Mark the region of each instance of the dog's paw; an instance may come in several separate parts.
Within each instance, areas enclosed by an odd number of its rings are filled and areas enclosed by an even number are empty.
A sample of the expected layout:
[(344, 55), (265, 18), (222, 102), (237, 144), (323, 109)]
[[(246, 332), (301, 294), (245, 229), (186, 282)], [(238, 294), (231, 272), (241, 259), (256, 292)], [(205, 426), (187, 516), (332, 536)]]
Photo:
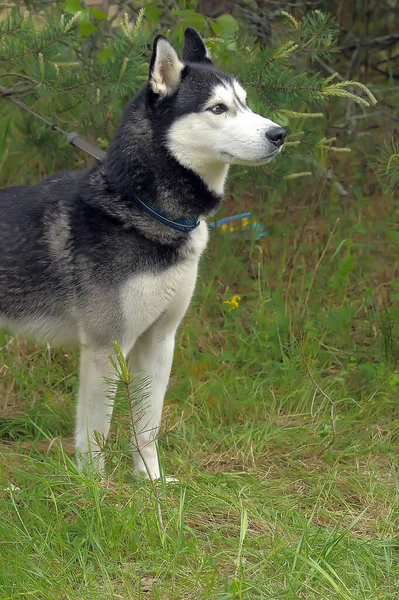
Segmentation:
[[(166, 484), (176, 484), (180, 483), (179, 479), (178, 479), (174, 477), (168, 476), (163, 478)], [(160, 476), (157, 480), (157, 482), (161, 481), (162, 478)]]
[(158, 485), (163, 483), (168, 484), (177, 484), (180, 482), (177, 478), (169, 476), (154, 475), (150, 478), (147, 473), (135, 473), (140, 477), (141, 477), (150, 483)]

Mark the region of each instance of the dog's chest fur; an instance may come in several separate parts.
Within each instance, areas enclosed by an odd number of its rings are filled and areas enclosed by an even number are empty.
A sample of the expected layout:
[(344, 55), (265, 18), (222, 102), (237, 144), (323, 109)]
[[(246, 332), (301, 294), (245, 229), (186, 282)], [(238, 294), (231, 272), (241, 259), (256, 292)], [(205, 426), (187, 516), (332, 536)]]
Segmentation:
[(202, 221), (197, 229), (190, 234), (190, 239), (184, 251), (184, 257), (174, 265), (158, 273), (146, 273), (136, 274), (127, 280), (120, 289), (120, 297), (124, 326), (124, 338), (123, 343), (128, 346), (132, 340), (136, 339), (153, 324), (161, 318), (165, 321), (166, 330), (168, 319), (173, 324), (176, 320), (176, 316), (185, 312), (182, 308), (187, 306), (190, 301), (195, 285), (199, 260), (206, 246), (208, 238), (208, 231), (206, 223)]

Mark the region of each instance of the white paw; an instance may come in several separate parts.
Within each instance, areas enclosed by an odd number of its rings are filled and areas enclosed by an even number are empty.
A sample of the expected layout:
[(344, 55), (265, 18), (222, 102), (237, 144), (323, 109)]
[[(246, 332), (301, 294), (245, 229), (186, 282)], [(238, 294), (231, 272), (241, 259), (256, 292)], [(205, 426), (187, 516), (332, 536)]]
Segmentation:
[[(164, 478), (165, 482), (165, 483), (170, 484), (178, 484), (179, 482), (179, 480), (178, 479), (174, 477), (169, 476)], [(156, 480), (158, 481), (162, 478), (160, 477)]]
[(174, 484), (179, 483), (178, 479), (174, 477), (168, 476), (163, 477), (158, 473), (152, 473), (150, 478), (147, 472), (141, 472), (143, 471), (137, 472), (136, 470), (136, 475), (137, 475), (144, 478), (148, 481), (158, 484), (163, 481), (167, 484)]

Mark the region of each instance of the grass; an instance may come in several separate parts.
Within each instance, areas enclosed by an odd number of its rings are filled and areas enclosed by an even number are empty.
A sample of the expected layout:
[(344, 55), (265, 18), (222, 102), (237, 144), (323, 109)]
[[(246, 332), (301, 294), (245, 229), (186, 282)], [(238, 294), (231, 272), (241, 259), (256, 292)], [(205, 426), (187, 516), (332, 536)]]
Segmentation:
[[(0, 499), (0, 598), (193, 600), (264, 599), (393, 600), (399, 597), (399, 495), (398, 472), (399, 419), (398, 264), (398, 208), (390, 198), (364, 193), (354, 174), (351, 197), (335, 197), (333, 190), (319, 189), (308, 199), (293, 192), (285, 201), (276, 195), (267, 199), (251, 194), (250, 207), (269, 232), (260, 242), (215, 233), (203, 261), (195, 298), (179, 332), (172, 377), (166, 403), (160, 449), (166, 473), (178, 476), (179, 484), (158, 487), (165, 532), (159, 530), (152, 487), (134, 477), (122, 423), (126, 410), (120, 402), (108, 450), (108, 477), (104, 482), (76, 471), (72, 445), (74, 403), (77, 387), (77, 353), (73, 350), (40, 347), (4, 333), (0, 335), (1, 368), (0, 397), (1, 470)], [(249, 203), (236, 182), (235, 205), (227, 203), (224, 213), (241, 212)], [(235, 295), (241, 296), (237, 309), (227, 302)]]

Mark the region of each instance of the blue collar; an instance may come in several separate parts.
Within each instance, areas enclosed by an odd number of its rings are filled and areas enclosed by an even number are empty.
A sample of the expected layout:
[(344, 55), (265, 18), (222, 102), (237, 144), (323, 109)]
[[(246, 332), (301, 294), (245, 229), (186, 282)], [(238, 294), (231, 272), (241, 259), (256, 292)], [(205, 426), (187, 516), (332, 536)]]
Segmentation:
[(148, 214), (161, 223), (170, 227), (173, 229), (184, 232), (188, 232), (192, 231), (198, 227), (201, 222), (196, 220), (192, 221), (187, 221), (184, 219), (171, 220), (165, 215), (150, 205), (146, 199), (140, 198), (137, 194), (133, 193), (134, 198), (140, 206), (143, 211)]

